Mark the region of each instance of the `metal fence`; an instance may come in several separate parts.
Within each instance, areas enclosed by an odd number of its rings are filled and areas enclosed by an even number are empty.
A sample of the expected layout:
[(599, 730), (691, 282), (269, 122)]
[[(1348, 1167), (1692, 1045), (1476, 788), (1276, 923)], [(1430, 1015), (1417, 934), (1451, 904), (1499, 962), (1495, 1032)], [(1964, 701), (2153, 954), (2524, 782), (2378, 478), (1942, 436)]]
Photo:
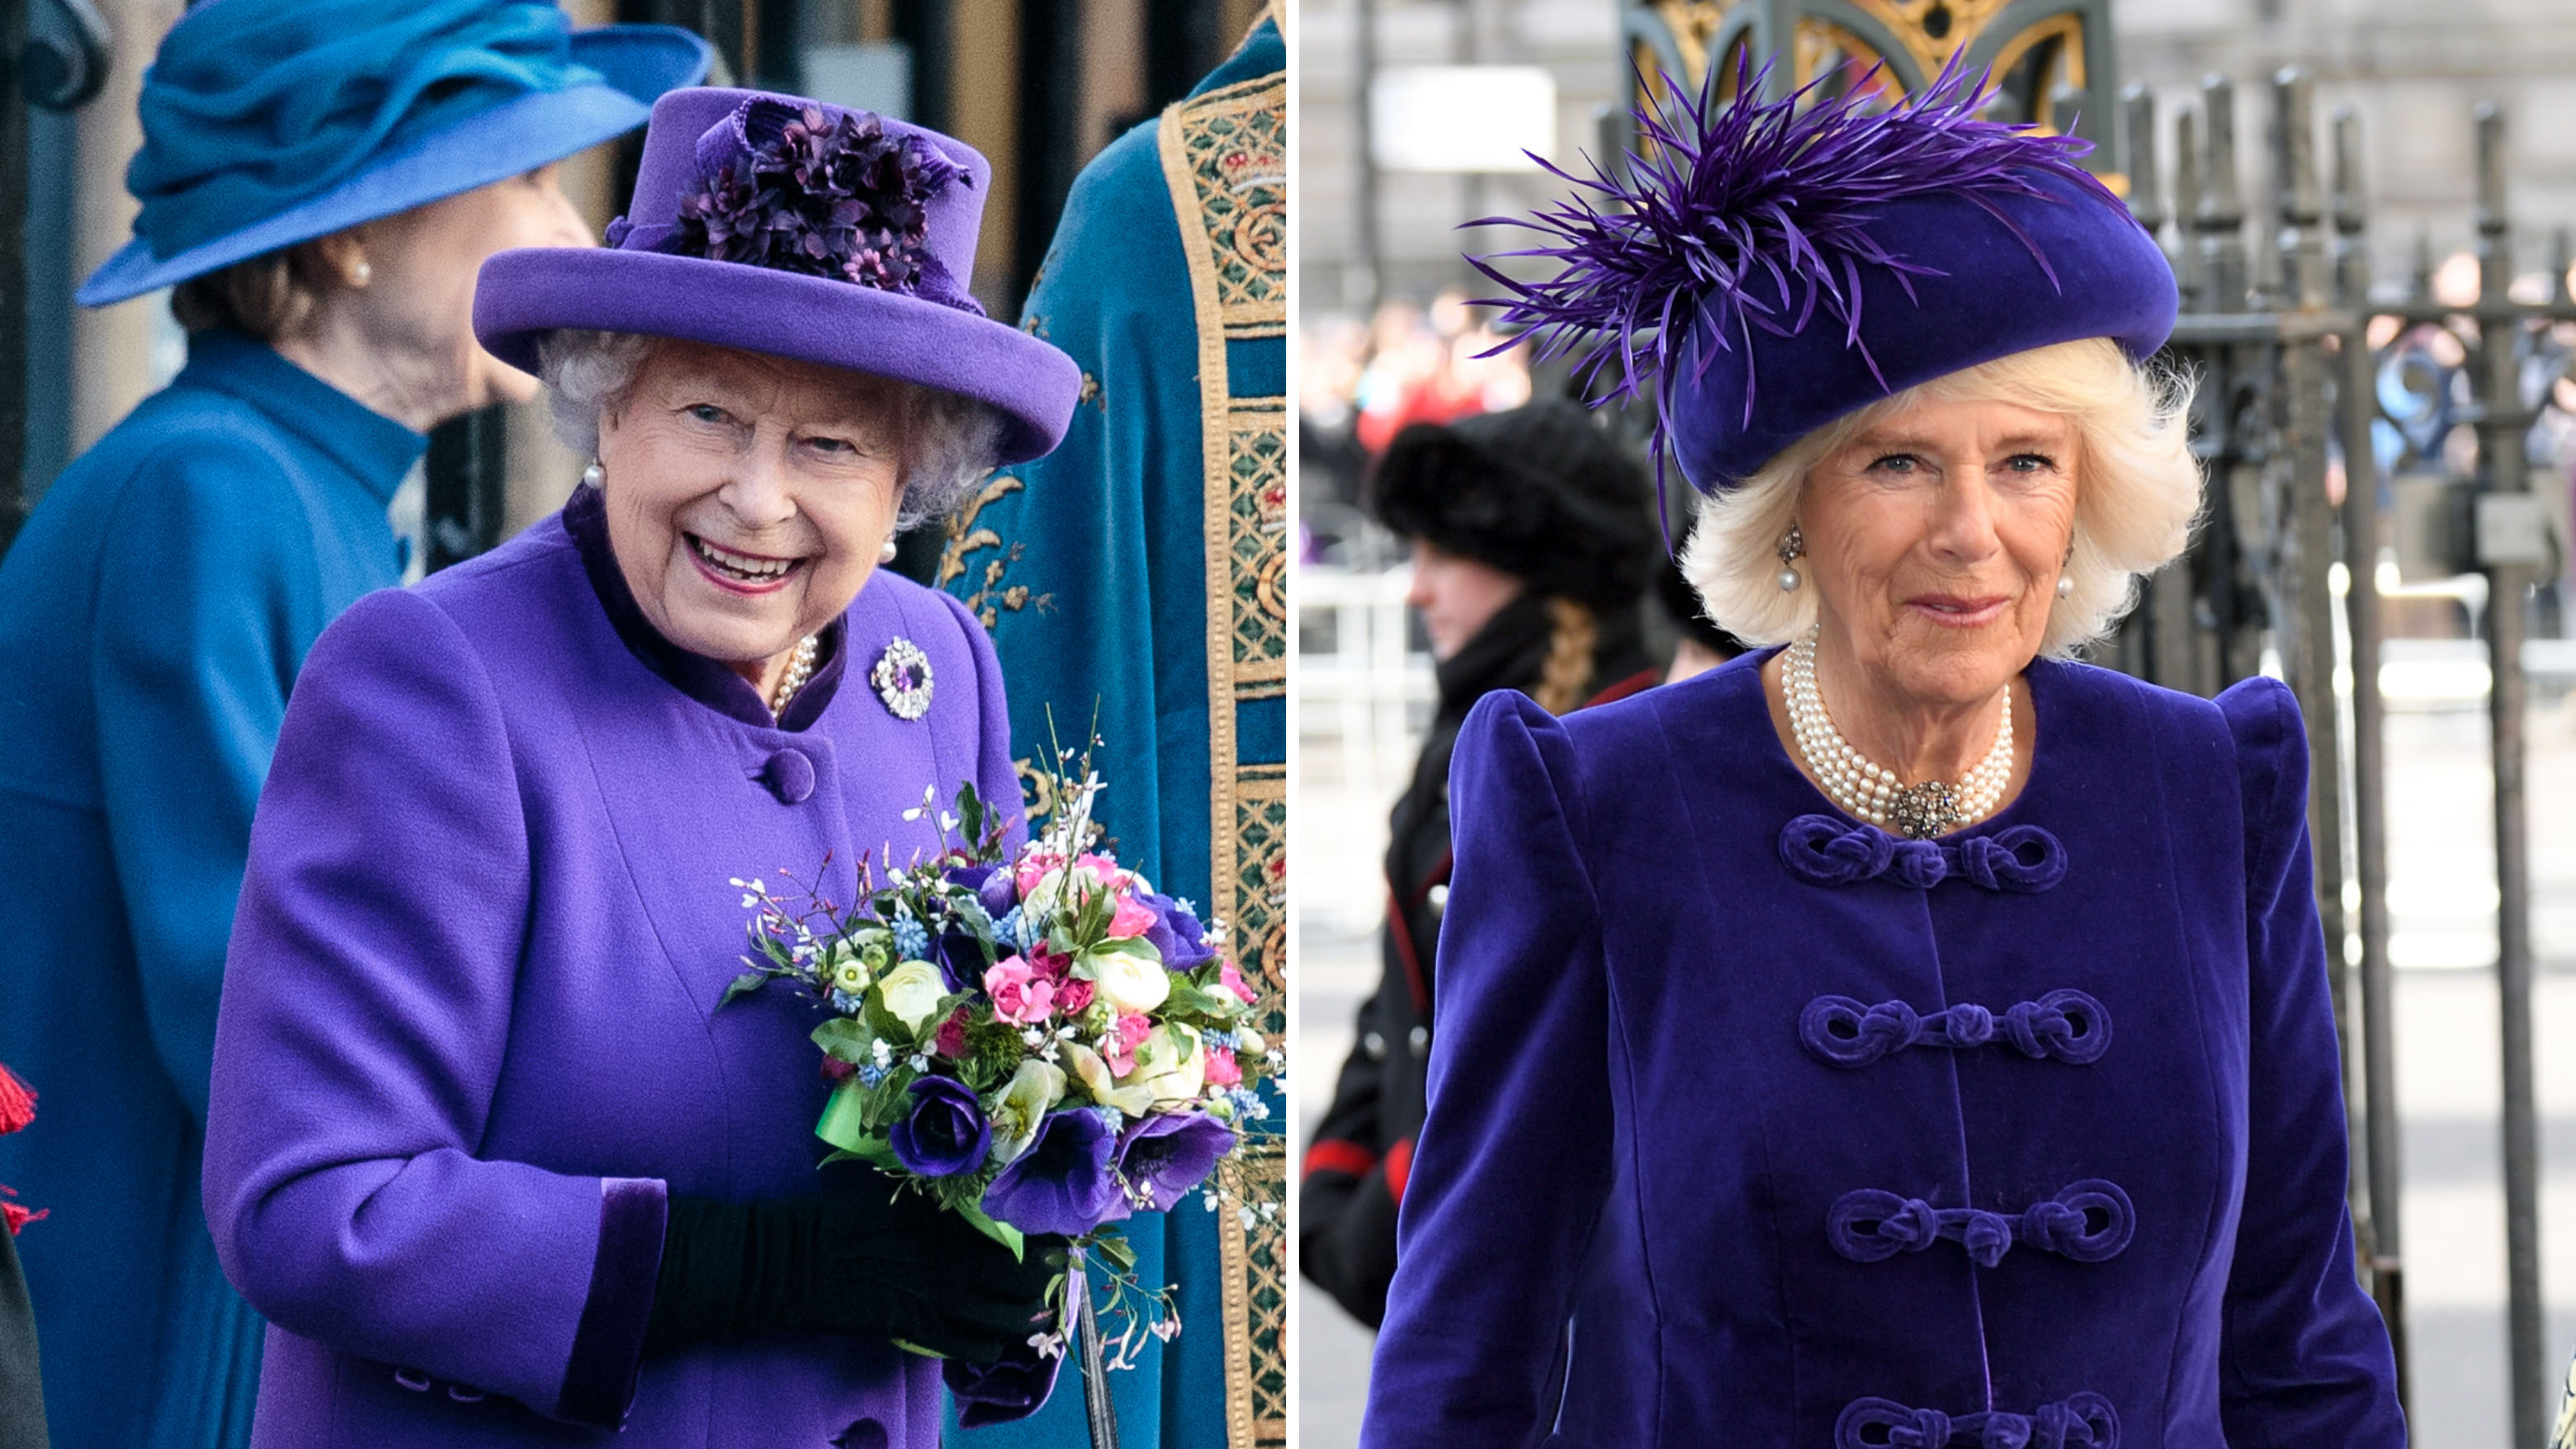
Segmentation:
[(2223, 78), (2204, 83), (2197, 107), (2180, 114), (2168, 185), (2152, 98), (2134, 89), (2124, 97), (2132, 211), (2167, 243), (2186, 303), (2168, 356), (2200, 375), (2194, 441), (2211, 479), (2208, 516), (2189, 554), (2158, 575), (2104, 660), (2156, 681), (2205, 694), (2270, 667), (2298, 693), (2318, 767), (2311, 801), (2318, 897), (2352, 1073), (2360, 1271), (2386, 1314), (2404, 1366), (2406, 1341), (2388, 944), (2380, 583), (2393, 554), (2406, 574), (2481, 575), (2494, 772), (2512, 1442), (2541, 1444), (2552, 1399), (2539, 1272), (2528, 839), (2523, 771), (2529, 663), (2558, 661), (2529, 626), (2555, 621), (2558, 561), (2542, 489), (2565, 490), (2562, 474), (2534, 468), (2569, 430), (2560, 410), (2576, 320), (2563, 238), (2543, 288), (2518, 294), (2505, 196), (2502, 111), (2478, 107), (2478, 299), (2449, 305), (2433, 297), (2428, 258), (2404, 297), (2372, 296), (2357, 113), (2338, 110), (2322, 167), (2308, 77), (2291, 69), (2272, 81), (2272, 196), (2250, 215), (2236, 171), (2235, 92)]

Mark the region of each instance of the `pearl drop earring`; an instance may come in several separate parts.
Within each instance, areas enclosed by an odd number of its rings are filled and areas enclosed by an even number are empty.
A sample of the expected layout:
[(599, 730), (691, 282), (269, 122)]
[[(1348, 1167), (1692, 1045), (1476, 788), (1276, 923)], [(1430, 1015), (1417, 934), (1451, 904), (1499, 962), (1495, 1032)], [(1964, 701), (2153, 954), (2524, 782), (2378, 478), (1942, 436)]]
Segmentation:
[(1785, 593), (1794, 592), (1801, 586), (1802, 576), (1790, 565), (1805, 552), (1802, 532), (1798, 524), (1793, 522), (1775, 551), (1784, 567), (1776, 577), (1777, 586)]
[(889, 537), (881, 546), (878, 556), (878, 563), (882, 565), (891, 564), (897, 557), (898, 547), (895, 541)]

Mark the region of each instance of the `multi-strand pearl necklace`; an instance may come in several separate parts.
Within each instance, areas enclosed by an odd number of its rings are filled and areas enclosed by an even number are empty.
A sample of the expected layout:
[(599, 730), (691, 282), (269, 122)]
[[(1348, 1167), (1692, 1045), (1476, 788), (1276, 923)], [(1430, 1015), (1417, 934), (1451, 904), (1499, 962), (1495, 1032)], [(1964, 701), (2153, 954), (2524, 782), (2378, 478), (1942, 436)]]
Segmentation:
[(1928, 838), (1975, 823), (1995, 811), (2012, 774), (2015, 760), (2010, 689), (2005, 690), (2000, 723), (1993, 743), (1983, 760), (1955, 786), (1938, 780), (1903, 786), (1895, 773), (1867, 759), (1843, 739), (1830, 720), (1816, 682), (1815, 661), (1819, 630), (1811, 630), (1789, 648), (1784, 669), (1788, 710), (1797, 747), (1834, 802), (1853, 817), (1875, 824), (1891, 825), (1910, 838)]
[(807, 635), (797, 644), (770, 704), (773, 716), (782, 718), (792, 701), (810, 679), (815, 665), (819, 647), (818, 635)]

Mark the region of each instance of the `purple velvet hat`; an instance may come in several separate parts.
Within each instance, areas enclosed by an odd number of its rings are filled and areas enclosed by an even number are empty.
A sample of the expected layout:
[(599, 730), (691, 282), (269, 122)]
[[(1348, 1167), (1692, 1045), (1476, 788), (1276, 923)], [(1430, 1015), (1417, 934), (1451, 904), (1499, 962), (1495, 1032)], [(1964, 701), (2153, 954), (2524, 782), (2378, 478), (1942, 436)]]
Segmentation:
[[(1509, 291), (1503, 322), (1535, 333), (1542, 359), (1581, 349), (1576, 376), (1587, 388), (1607, 368), (1618, 379), (1603, 400), (1632, 401), (1651, 390), (1658, 409), (1651, 446), (1659, 477), (1668, 455), (1703, 493), (1733, 488), (1805, 434), (1894, 392), (2004, 356), (2057, 343), (2103, 336), (2140, 361), (2161, 347), (2177, 317), (2178, 291), (2164, 254), (2116, 197), (2078, 163), (2090, 143), (1978, 119), (1981, 80), (1955, 64), (1921, 92), (1883, 110), (1866, 85), (1823, 99), (1813, 86), (1780, 101), (1718, 104), (1705, 95), (1637, 113), (1644, 141), (1625, 178), (1562, 176), (1605, 204), (1578, 193), (1527, 221), (1492, 219), (1541, 231), (1545, 244), (1500, 255), (1552, 258), (1564, 264), (1552, 279), (1528, 284), (1474, 263)], [(1763, 75), (1738, 70), (1738, 95), (1758, 96)]]
[(988, 317), (966, 290), (991, 171), (983, 156), (952, 138), (905, 123), (796, 97), (733, 89), (695, 88), (669, 92), (654, 104), (630, 213), (609, 225), (605, 249), (524, 249), (497, 253), (482, 267), (473, 310), (477, 336), (501, 360), (533, 372), (541, 339), (559, 328), (591, 329), (684, 339), (837, 367), (949, 391), (989, 404), (1012, 421), (999, 462), (1043, 456), (1062, 438), (1080, 389), (1080, 369), (1059, 349)]

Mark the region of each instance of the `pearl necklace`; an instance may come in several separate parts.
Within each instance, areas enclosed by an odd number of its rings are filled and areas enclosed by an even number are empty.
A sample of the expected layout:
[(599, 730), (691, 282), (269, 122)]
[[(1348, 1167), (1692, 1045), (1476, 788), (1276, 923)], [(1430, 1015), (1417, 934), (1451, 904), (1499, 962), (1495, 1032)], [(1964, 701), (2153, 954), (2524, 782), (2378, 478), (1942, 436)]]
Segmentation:
[(790, 704), (812, 676), (819, 647), (818, 635), (808, 635), (801, 639), (794, 650), (770, 705), (774, 717), (783, 717)]
[(1996, 739), (1983, 759), (1956, 786), (1938, 780), (1903, 786), (1895, 773), (1865, 758), (1844, 740), (1830, 720), (1816, 682), (1815, 661), (1819, 630), (1811, 630), (1789, 648), (1784, 669), (1788, 709), (1798, 749), (1835, 803), (1853, 817), (1878, 825), (1891, 824), (1908, 838), (1925, 839), (1973, 824), (1994, 812), (2010, 779), (2015, 762), (2010, 689), (2006, 688)]

